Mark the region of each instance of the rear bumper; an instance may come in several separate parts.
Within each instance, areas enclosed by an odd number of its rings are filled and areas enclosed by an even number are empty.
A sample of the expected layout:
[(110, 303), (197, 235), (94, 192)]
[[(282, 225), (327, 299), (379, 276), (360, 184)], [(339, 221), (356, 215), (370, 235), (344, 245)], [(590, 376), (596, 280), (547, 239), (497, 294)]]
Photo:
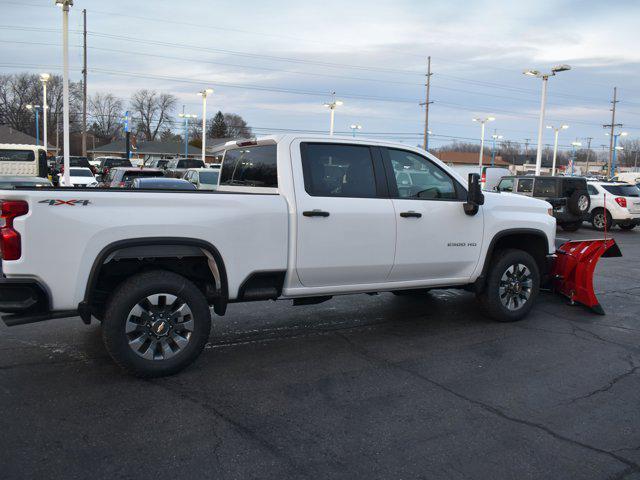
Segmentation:
[(0, 279), (0, 312), (2, 315), (2, 319), (6, 326), (13, 326), (38, 322), (56, 318), (64, 318), (78, 315), (78, 311), (51, 311), (50, 306), (49, 297), (46, 290), (43, 285), (36, 280), (30, 279), (8, 279), (4, 277)]

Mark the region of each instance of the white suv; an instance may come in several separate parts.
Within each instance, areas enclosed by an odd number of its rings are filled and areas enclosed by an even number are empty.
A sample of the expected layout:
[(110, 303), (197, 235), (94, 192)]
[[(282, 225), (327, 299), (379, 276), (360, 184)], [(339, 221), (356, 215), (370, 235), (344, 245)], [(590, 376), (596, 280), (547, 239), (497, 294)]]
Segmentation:
[(640, 223), (640, 189), (634, 185), (625, 183), (603, 182), (588, 182), (588, 192), (591, 198), (590, 217), (591, 222), (594, 228), (600, 231), (611, 228), (612, 226), (617, 225), (624, 230), (630, 230)]

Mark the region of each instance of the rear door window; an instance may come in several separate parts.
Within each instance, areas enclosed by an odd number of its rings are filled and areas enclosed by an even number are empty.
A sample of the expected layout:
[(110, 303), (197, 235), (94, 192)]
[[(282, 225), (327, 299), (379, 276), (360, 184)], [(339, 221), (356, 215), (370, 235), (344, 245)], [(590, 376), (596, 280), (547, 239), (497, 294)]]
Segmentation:
[(592, 185), (588, 185), (587, 188), (589, 195), (598, 195), (599, 193), (596, 187)]
[(35, 156), (33, 150), (26, 150), (0, 149), (0, 161), (18, 161), (22, 162), (35, 160)]
[(537, 197), (552, 197), (556, 195), (556, 180), (552, 178), (537, 178), (535, 181), (533, 194)]
[(277, 160), (276, 145), (262, 145), (258, 146), (251, 146), (227, 150), (225, 153), (220, 176), (220, 186), (237, 186), (258, 187), (277, 188), (278, 184), (277, 177)]
[(302, 163), (304, 178), (305, 190), (311, 196), (334, 197), (373, 198), (377, 196), (373, 159), (371, 153), (371, 149), (367, 146), (362, 146), (322, 143), (307, 143), (302, 145)]
[(519, 193), (531, 193), (533, 190), (533, 180), (534, 179), (531, 178), (527, 179), (520, 179), (518, 180), (517, 191)]

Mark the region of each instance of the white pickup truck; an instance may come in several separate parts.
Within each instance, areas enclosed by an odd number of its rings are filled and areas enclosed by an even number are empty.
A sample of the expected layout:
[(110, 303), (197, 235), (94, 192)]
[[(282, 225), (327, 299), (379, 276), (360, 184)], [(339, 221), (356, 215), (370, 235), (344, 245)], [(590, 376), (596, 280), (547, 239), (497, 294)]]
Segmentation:
[(3, 224), (0, 235), (3, 259), (0, 283), (0, 311), (7, 326), (78, 315), (88, 324), (93, 317), (100, 321), (107, 351), (120, 366), (137, 376), (158, 376), (177, 372), (198, 357), (210, 335), (211, 309), (222, 316), (229, 302), (290, 299), (295, 306), (319, 303), (337, 295), (389, 291), (404, 294), (436, 288), (463, 288), (476, 292), (486, 312), (498, 321), (517, 321), (530, 311), (555, 250), (555, 220), (546, 201), (505, 193), (480, 192), (478, 175), (470, 175), (468, 182), (424, 150), (392, 143), (339, 137), (283, 135), (227, 144), (217, 191), (160, 191), (65, 188), (0, 190)]

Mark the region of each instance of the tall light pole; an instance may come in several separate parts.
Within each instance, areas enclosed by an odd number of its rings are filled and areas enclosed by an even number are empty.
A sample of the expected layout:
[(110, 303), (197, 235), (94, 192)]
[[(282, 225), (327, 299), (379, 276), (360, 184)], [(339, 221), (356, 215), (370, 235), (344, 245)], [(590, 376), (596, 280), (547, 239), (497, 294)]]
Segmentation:
[(576, 147), (581, 147), (582, 143), (578, 141), (575, 141), (571, 143), (572, 147), (572, 151), (571, 172), (571, 176), (574, 176), (574, 171), (575, 165), (576, 159), (577, 161)]
[(343, 101), (335, 99), (335, 92), (332, 92), (332, 101), (323, 105), (330, 109), (330, 124), (329, 135), (333, 137), (334, 131), (334, 116), (336, 107), (343, 105)]
[(498, 134), (494, 132), (492, 136), (493, 141), (492, 144), (492, 151), (491, 164), (492, 168), (494, 166), (495, 158), (495, 152), (496, 140), (499, 140), (503, 138), (503, 135), (498, 135)]
[(540, 176), (540, 172), (542, 160), (542, 141), (544, 122), (546, 103), (546, 94), (548, 78), (551, 76), (555, 76), (557, 72), (567, 71), (571, 69), (570, 65), (563, 64), (552, 67), (550, 73), (543, 73), (537, 70), (525, 70), (523, 74), (543, 79), (541, 102), (538, 131), (536, 162), (536, 167), (535, 174)]
[(43, 85), (43, 140), (45, 151), (49, 151), (48, 150), (47, 113), (48, 108), (47, 101), (47, 83), (50, 78), (50, 74), (46, 73), (40, 73), (40, 80)]
[(473, 118), (472, 121), (477, 122), (481, 124), (481, 144), (479, 158), (479, 166), (482, 167), (483, 161), (483, 155), (485, 135), (485, 124), (488, 122), (494, 121), (495, 117), (490, 116), (485, 118)]
[[(626, 136), (629, 134), (626, 132), (613, 133), (613, 151), (611, 167), (609, 174), (610, 178), (614, 176), (615, 170), (616, 169), (617, 151), (623, 149), (623, 147), (617, 147), (618, 138), (621, 136)], [(607, 133), (605, 134), (608, 136), (611, 134)]]
[(564, 130), (569, 128), (567, 124), (559, 126), (561, 127), (556, 127), (549, 125), (546, 126), (547, 129), (554, 129), (554, 140), (553, 155), (551, 175), (555, 175), (557, 155), (559, 130)]
[(352, 129), (353, 138), (357, 137), (356, 136), (356, 131), (362, 129), (362, 126), (359, 124), (351, 124), (350, 127), (351, 131)]
[(202, 96), (203, 101), (202, 112), (202, 162), (205, 163), (206, 134), (206, 118), (207, 96), (213, 94), (214, 90), (212, 88), (208, 88), (198, 92), (198, 95)]
[(69, 147), (69, 72), (68, 17), (70, 7), (73, 6), (73, 0), (55, 0), (55, 4), (62, 8), (63, 20), (63, 150), (64, 182), (65, 185), (70, 185)]
[(33, 110), (35, 114), (35, 121), (36, 141), (36, 145), (39, 145), (39, 111), (42, 107), (40, 105), (36, 105), (28, 104), (26, 108), (31, 111)]
[(189, 119), (193, 119), (197, 118), (197, 116), (193, 114), (189, 114), (181, 113), (179, 115), (180, 118), (184, 118), (185, 122), (184, 124), (185, 126), (185, 158), (188, 157), (188, 127)]

